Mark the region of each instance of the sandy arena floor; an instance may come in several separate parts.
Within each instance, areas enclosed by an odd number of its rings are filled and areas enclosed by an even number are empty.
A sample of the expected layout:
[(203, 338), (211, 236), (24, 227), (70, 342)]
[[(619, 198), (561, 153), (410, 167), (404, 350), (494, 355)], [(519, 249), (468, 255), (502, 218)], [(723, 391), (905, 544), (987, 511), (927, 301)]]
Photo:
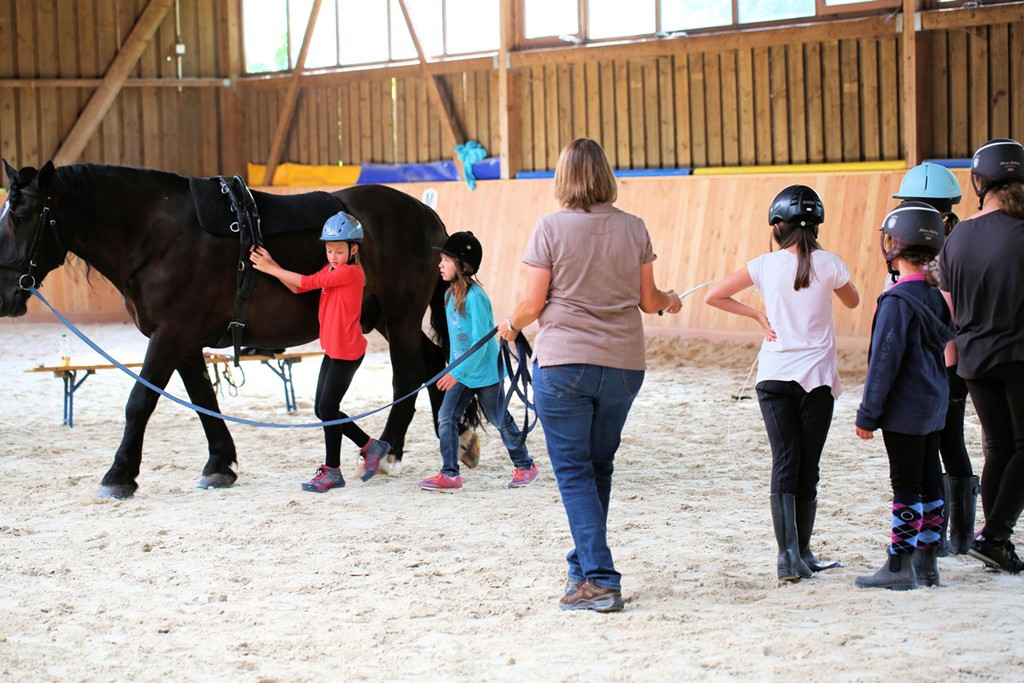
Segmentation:
[[(1024, 578), (988, 573), (975, 561), (960, 557), (939, 560), (944, 587), (897, 593), (857, 590), (852, 577), (877, 569), (886, 542), (890, 493), (881, 438), (864, 444), (852, 432), (866, 355), (845, 353), (841, 366), (847, 391), (839, 402), (823, 461), (816, 548), (819, 558), (841, 560), (845, 567), (793, 585), (777, 586), (768, 501), (770, 457), (756, 400), (736, 400), (756, 354), (753, 346), (661, 338), (650, 341), (648, 378), (632, 413), (618, 458), (609, 535), (629, 602), (621, 614), (563, 613), (558, 608), (569, 534), (539, 427), (528, 443), (542, 470), (538, 483), (521, 491), (504, 488), (512, 468), (493, 429), (484, 434), (481, 466), (464, 472), (465, 490), (450, 496), (419, 491), (416, 482), (438, 470), (440, 461), (425, 398), (412, 426), (402, 471), (318, 496), (299, 490), (323, 457), (320, 430), (231, 428), (240, 453), (239, 484), (230, 490), (201, 491), (194, 487), (206, 458), (205, 440), (194, 413), (162, 400), (148, 428), (138, 496), (122, 503), (94, 497), (121, 437), (129, 377), (108, 369), (88, 379), (76, 396), (75, 429), (62, 427), (60, 381), (28, 369), (57, 362), (59, 325), (2, 322), (0, 328), (3, 444), (0, 448), (0, 678), (10, 681), (188, 680), (211, 681), (392, 680), (648, 681), (706, 679), (937, 680), (977, 678), (1020, 681), (1023, 669)], [(239, 395), (221, 399), (224, 412), (267, 422), (310, 422), (318, 361), (295, 366), (300, 414), (285, 414), (280, 383), (267, 369), (250, 363)], [(344, 405), (353, 413), (390, 401), (388, 357), (377, 339)], [(84, 330), (122, 361), (142, 360), (145, 340), (129, 325), (87, 325)], [(966, 420), (969, 446), (980, 471), (979, 430), (973, 411)], [(74, 363), (98, 360), (75, 339)], [(374, 434), (384, 425), (381, 413), (364, 424)], [(176, 377), (169, 390), (185, 395)]]

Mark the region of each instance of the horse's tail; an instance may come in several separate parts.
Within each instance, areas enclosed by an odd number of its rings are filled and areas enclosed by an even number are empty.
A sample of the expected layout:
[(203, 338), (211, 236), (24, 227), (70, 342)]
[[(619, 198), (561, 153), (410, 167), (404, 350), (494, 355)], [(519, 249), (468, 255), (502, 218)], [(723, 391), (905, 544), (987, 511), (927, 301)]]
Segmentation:
[(448, 285), (439, 275), (429, 304), (430, 312), (430, 323), (431, 335), (436, 344), (442, 348), (446, 360), (450, 349), (450, 343), (445, 310), (445, 297)]

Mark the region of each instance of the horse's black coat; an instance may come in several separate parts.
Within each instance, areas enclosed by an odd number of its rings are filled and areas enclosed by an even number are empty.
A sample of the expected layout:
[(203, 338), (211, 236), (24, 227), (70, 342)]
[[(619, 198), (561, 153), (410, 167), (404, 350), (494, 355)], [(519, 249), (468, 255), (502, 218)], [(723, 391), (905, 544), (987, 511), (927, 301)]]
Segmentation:
[[(9, 180), (8, 206), (0, 221), (0, 285), (0, 316), (24, 315), (28, 293), (18, 286), (22, 273), (11, 266), (24, 258), (40, 225), (39, 218), (47, 202), (57, 231), (41, 235), (33, 278), (38, 283), (71, 252), (105, 276), (122, 294), (128, 311), (149, 343), (140, 376), (162, 388), (177, 369), (193, 404), (219, 411), (201, 350), (217, 343), (223, 334), (234, 304), (239, 241), (211, 235), (200, 227), (198, 213), (219, 212), (219, 207), (197, 207), (188, 178), (160, 171), (98, 165), (14, 169), (4, 162)], [(288, 196), (254, 193), (262, 220), (268, 225), (286, 223), (298, 230), (284, 234), (266, 229), (266, 247), (285, 269), (310, 274), (327, 263), (318, 234), (325, 219), (343, 207), (363, 223), (366, 235), (360, 254), (366, 274), (363, 329), (376, 329), (389, 341), (395, 397), (408, 393), (443, 367), (448, 342), (443, 307), (444, 284), (438, 275), (436, 247), (446, 240), (445, 226), (428, 206), (387, 186), (365, 185), (328, 193)], [(249, 306), (243, 343), (248, 346), (288, 348), (317, 338), (319, 292), (294, 296), (276, 280), (262, 275)], [(127, 402), (125, 431), (112, 465), (103, 478), (101, 494), (117, 497), (133, 496), (140, 467), (144, 432), (159, 395), (136, 383)], [(231, 486), (237, 478), (231, 466), (237, 461), (234, 443), (223, 421), (200, 414), (210, 451), (199, 486)], [(411, 399), (392, 408), (381, 438), (389, 442), (400, 459), (415, 403)], [(439, 347), (421, 331), (422, 317), (428, 308)], [(442, 395), (431, 387), (431, 400), (435, 415)]]

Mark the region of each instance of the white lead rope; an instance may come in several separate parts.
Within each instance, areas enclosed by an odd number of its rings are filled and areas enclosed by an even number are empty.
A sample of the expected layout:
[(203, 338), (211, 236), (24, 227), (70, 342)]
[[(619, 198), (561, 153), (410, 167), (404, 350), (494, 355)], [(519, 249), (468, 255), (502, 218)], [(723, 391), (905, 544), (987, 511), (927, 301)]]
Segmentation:
[[(678, 299), (681, 300), (696, 291), (700, 289), (717, 283), (719, 281), (708, 281), (710, 282), (703, 283), (687, 290), (683, 293), (677, 295)], [(663, 315), (664, 311), (662, 310), (658, 312), (659, 315)]]

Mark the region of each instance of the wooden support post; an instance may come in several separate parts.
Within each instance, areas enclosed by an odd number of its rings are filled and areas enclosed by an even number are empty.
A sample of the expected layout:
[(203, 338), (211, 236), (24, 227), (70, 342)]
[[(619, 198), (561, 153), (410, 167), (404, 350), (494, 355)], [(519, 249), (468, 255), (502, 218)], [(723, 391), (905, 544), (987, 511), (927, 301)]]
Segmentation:
[[(220, 156), (222, 167), (222, 172), (226, 175), (245, 175), (246, 163), (250, 157), (246, 131), (244, 111), (239, 93), (232, 87), (220, 92), (221, 112)], [(243, 71), (241, 37), (242, 9), (240, 0), (225, 0), (216, 4), (217, 19), (221, 30), (219, 61), (222, 69), (221, 75), (234, 81)]]
[(450, 95), (446, 97), (435, 77), (430, 73), (424, 53), (406, 4), (405, 0), (398, 0), (419, 60), (421, 72), (426, 81), (429, 98), (441, 120), (441, 129), (443, 146), (449, 151), (461, 178), (463, 177), (462, 164), (454, 150), (455, 146), (466, 141), (462, 128), (453, 111)]
[(498, 56), (498, 86), (500, 153), (501, 167), (500, 171), (502, 179), (512, 179), (522, 168), (523, 157), (521, 141), (522, 131), (520, 87), (520, 69), (511, 69), (509, 65), (509, 54), (515, 43), (516, 35), (516, 6), (520, 4), (515, 0), (500, 0), (500, 24), (501, 38)]
[(267, 161), (263, 184), (268, 186), (273, 184), (273, 176), (282, 154), (285, 142), (291, 123), (298, 94), (299, 83), (318, 15), (323, 0), (314, 0), (298, 57), (289, 82), (284, 101), (282, 105)]
[(53, 156), (54, 163), (59, 166), (76, 162), (118, 95), (123, 84), (133, 69), (172, 5), (174, 0), (150, 0), (136, 22), (120, 51), (116, 55), (105, 73), (103, 81), (86, 104), (72, 128)]
[(918, 95), (918, 69), (916, 27), (919, 16), (917, 12), (917, 0), (903, 0), (902, 6), (903, 14), (902, 46), (903, 58), (902, 62), (903, 90), (903, 123), (905, 158), (908, 168), (920, 164), (920, 152), (918, 118), (920, 107)]

